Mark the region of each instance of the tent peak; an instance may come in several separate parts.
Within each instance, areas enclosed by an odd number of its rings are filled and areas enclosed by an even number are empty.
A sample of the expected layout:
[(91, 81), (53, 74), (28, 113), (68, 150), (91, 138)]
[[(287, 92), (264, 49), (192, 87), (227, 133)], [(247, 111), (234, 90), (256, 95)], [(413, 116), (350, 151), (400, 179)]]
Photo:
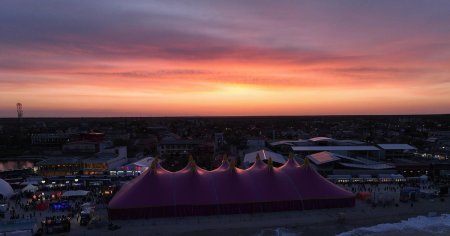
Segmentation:
[(236, 167), (236, 160), (231, 160), (230, 163), (230, 169), (233, 169), (233, 171)]
[(155, 171), (159, 162), (159, 160), (157, 156), (151, 163), (150, 165), (150, 169), (153, 171)]
[(305, 167), (309, 167), (310, 166), (310, 162), (308, 157), (305, 157), (304, 161), (304, 165)]
[(294, 158), (294, 155), (291, 151), (288, 156), (289, 161), (290, 160)]
[(189, 155), (188, 166), (189, 164), (193, 171), (194, 170), (196, 169), (196, 163), (192, 155)]

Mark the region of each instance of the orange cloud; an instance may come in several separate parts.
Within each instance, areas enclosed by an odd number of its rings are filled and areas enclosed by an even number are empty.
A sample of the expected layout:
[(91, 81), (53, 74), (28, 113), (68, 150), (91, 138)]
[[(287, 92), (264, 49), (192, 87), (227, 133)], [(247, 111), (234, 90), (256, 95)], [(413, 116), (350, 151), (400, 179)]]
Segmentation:
[(89, 116), (182, 115), (285, 115), (352, 114), (450, 113), (450, 37), (448, 27), (449, 16), (445, 6), (434, 4), (409, 3), (407, 9), (399, 3), (389, 3), (389, 9), (382, 2), (334, 7), (321, 3), (277, 3), (276, 7), (270, 3), (238, 3), (230, 1), (208, 4), (162, 3), (110, 4), (101, 1), (88, 7), (81, 2), (59, 3), (30, 3), (29, 8), (13, 2), (5, 3), (0, 10), (0, 49), (0, 116), (15, 116), (15, 102), (22, 102), (28, 116)]

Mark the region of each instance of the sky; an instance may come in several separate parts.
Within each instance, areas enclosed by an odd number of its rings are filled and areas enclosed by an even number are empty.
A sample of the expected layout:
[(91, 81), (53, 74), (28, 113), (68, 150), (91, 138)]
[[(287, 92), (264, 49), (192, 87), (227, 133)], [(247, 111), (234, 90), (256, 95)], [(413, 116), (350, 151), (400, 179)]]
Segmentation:
[(262, 0), (246, 1), (114, 1), (110, 0), (36, 1), (3, 0), (0, 9), (0, 117), (16, 117), (16, 102), (22, 102), (25, 117), (154, 116), (208, 116), (289, 115), (406, 114), (450, 114), (450, 0), (417, 0), (267, 1)]

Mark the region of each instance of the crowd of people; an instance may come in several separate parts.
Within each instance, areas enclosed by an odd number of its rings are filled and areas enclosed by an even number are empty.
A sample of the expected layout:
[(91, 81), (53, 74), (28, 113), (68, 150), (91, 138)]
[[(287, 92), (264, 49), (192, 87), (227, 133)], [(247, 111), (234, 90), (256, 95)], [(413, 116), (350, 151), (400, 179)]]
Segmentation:
[(429, 193), (431, 194), (437, 192), (436, 188), (434, 184), (430, 182), (397, 182), (375, 183), (371, 183), (343, 183), (339, 185), (347, 190), (352, 192), (356, 194), (358, 199), (365, 200), (371, 204), (375, 207), (378, 205), (385, 207), (391, 205), (399, 206), (398, 205), (400, 201), (411, 201), (411, 205), (411, 206), (415, 205), (412, 202), (413, 201), (417, 200), (419, 193)]
[[(68, 197), (68, 196), (62, 197), (62, 191), (51, 189), (45, 189), (41, 187), (35, 192), (28, 192), (16, 191), (15, 195), (8, 199), (4, 199), (0, 202), (3, 208), (0, 217), (9, 222), (23, 222), (21, 220), (37, 222), (39, 230), (37, 234), (51, 234), (65, 232), (69, 232), (71, 228), (71, 222), (82, 226), (87, 225), (94, 215), (94, 209), (98, 206), (104, 206), (110, 198), (111, 191), (104, 195), (105, 190), (100, 187), (89, 187), (85, 189), (93, 190), (83, 197), (79, 196)], [(89, 208), (89, 217), (86, 219), (85, 215), (87, 207)], [(60, 192), (60, 194), (55, 194), (55, 192)], [(71, 219), (77, 219), (74, 221)]]
[(65, 232), (69, 232), (70, 230), (71, 224), (70, 222), (71, 218), (65, 215), (57, 215), (59, 216), (55, 216), (47, 217), (41, 221), (41, 229), (47, 234), (58, 233)]

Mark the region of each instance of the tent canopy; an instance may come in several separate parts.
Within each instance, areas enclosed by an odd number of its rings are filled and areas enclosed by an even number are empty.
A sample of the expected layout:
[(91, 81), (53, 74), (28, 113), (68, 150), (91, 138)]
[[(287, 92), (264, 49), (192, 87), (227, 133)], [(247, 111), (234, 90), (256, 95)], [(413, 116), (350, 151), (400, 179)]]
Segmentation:
[(251, 213), (256, 212), (288, 210), (302, 210), (320, 208), (343, 207), (354, 206), (355, 195), (343, 189), (325, 179), (307, 164), (301, 167), (292, 157), (282, 167), (274, 168), (271, 159), (267, 165), (258, 158), (250, 168), (243, 170), (236, 167), (225, 159), (220, 167), (212, 171), (208, 171), (196, 166), (195, 162), (191, 159), (185, 168), (176, 172), (167, 171), (160, 166), (156, 158), (148, 170), (125, 186), (116, 194), (109, 204), (108, 211), (111, 219), (195, 215)]
[(38, 187), (31, 184), (29, 184), (23, 188), (22, 189), (21, 191), (24, 192), (33, 192), (33, 193), (37, 191), (39, 189)]
[(62, 197), (79, 197), (86, 196), (89, 192), (90, 191), (78, 190), (71, 190), (69, 191), (65, 191), (62, 195)]
[(10, 185), (10, 184), (5, 181), (2, 179), (0, 179), (0, 195), (5, 198), (8, 198), (14, 195), (14, 191)]

